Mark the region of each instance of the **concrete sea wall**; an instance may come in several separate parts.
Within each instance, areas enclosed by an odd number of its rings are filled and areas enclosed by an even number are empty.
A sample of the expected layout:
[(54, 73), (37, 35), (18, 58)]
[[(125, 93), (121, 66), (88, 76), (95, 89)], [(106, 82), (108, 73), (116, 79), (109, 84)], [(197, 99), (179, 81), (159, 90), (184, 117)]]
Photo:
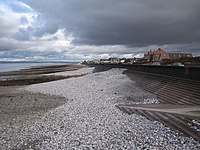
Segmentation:
[(135, 71), (138, 71), (152, 73), (164, 75), (178, 77), (185, 78), (189, 79), (198, 80), (200, 81), (200, 67), (195, 67), (189, 66), (183, 67), (165, 66), (157, 66), (141, 65), (137, 65), (119, 64), (100, 64), (96, 65), (92, 65), (98, 68), (104, 68), (108, 69), (109, 68), (124, 68)]

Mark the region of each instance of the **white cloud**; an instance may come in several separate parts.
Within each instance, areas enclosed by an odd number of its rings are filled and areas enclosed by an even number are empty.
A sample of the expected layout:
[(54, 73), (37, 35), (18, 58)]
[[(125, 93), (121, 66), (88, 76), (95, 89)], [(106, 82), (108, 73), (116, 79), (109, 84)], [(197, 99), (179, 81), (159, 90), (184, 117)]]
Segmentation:
[(140, 53), (135, 55), (134, 56), (134, 57), (139, 58), (140, 58), (144, 57), (144, 53)]
[(10, 36), (17, 31), (20, 24), (20, 19), (21, 15), (17, 13), (14, 12), (7, 7), (8, 6), (2, 5), (0, 3), (0, 21), (1, 19), (0, 28), (0, 37), (8, 37)]

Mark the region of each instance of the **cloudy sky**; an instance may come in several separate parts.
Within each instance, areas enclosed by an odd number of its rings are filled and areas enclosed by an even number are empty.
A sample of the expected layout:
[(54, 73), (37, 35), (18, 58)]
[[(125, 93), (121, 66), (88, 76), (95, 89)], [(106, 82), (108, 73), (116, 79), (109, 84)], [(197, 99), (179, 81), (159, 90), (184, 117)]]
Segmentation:
[(0, 61), (5, 60), (57, 60), (76, 61), (114, 57), (128, 57), (141, 56), (141, 54), (151, 49), (156, 49), (160, 47), (169, 51), (190, 52), (194, 55), (200, 55), (200, 0), (0, 0)]

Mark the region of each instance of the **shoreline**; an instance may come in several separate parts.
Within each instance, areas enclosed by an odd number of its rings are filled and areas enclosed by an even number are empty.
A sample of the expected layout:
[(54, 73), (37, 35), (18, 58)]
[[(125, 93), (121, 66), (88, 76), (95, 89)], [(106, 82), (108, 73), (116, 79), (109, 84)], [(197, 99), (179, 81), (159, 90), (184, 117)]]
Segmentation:
[(39, 66), (33, 66), (25, 69), (21, 69), (12, 71), (6, 71), (0, 72), (0, 76), (7, 76), (24, 75), (32, 75), (43, 74), (47, 74), (51, 73), (67, 71), (74, 70), (78, 69), (85, 66), (86, 65), (72, 64), (64, 64), (66, 65), (62, 64), (64, 65), (47, 65), (43, 66), (37, 65)]
[(84, 76), (85, 74), (86, 73), (82, 73), (69, 75), (67, 75), (62, 72), (66, 72), (75, 71), (85, 67), (84, 65), (70, 64), (68, 65), (64, 65), (38, 66), (32, 67), (28, 69), (22, 69), (18, 71), (5, 72), (1, 72), (0, 75), (0, 86), (10, 86), (27, 85), (40, 83), (53, 81), (65, 79), (69, 78), (74, 77)]
[(0, 61), (0, 74), (1, 72), (5, 72), (18, 71), (24, 69), (30, 69), (31, 67), (40, 66), (47, 66), (62, 65), (78, 64), (80, 63), (78, 62), (33, 62), (35, 61), (31, 62), (22, 61), (10, 62), (4, 62)]

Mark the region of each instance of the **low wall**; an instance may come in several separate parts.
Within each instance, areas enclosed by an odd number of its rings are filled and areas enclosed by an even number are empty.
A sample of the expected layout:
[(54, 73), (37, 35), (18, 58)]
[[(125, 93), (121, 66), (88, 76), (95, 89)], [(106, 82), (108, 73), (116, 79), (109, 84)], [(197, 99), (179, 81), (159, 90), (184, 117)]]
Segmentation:
[(143, 72), (154, 73), (164, 75), (178, 77), (191, 79), (195, 80), (199, 80), (200, 82), (200, 67), (183, 67), (165, 66), (156, 66), (138, 65), (133, 65), (117, 64), (119, 65), (113, 64), (101, 64), (97, 65), (93, 65), (95, 66), (104, 67), (102, 66), (109, 68), (107, 67), (114, 68), (126, 68), (130, 70), (142, 71)]

